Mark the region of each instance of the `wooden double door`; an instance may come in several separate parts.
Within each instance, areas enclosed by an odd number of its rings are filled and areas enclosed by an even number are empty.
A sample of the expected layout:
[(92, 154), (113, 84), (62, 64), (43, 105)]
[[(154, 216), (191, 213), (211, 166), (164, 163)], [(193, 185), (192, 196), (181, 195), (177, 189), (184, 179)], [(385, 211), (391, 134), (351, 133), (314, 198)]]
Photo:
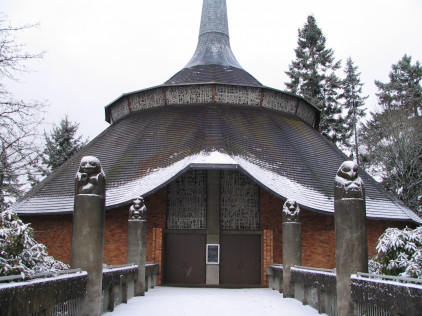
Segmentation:
[[(237, 286), (256, 286), (261, 284), (261, 234), (220, 234), (220, 263), (219, 267), (220, 285)], [(167, 233), (166, 237), (164, 255), (164, 282), (168, 284), (206, 284), (206, 234), (184, 233)]]
[(206, 284), (206, 254), (205, 250), (206, 246), (206, 234), (190, 233), (166, 233), (165, 239), (164, 260), (164, 282), (168, 284), (188, 284)]

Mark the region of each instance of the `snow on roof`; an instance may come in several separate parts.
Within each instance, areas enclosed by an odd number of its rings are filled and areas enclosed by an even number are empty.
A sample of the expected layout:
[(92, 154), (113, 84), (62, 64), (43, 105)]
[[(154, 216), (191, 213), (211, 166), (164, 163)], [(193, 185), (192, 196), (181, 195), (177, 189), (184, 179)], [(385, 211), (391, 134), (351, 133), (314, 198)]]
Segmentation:
[[(95, 156), (100, 160), (107, 179), (106, 206), (110, 209), (130, 203), (133, 199), (154, 193), (190, 169), (239, 169), (262, 187), (282, 199), (295, 199), (303, 209), (330, 214), (334, 213), (333, 182), (339, 166), (347, 158), (312, 127), (295, 117), (269, 109), (238, 105), (199, 105), (194, 104), (163, 107), (135, 112), (112, 125), (27, 194), (11, 208), (20, 215), (62, 214), (73, 213), (75, 173), (83, 156)], [(366, 173), (362, 171), (361, 176), (366, 188), (368, 218), (421, 222), (420, 218), (389, 194)]]

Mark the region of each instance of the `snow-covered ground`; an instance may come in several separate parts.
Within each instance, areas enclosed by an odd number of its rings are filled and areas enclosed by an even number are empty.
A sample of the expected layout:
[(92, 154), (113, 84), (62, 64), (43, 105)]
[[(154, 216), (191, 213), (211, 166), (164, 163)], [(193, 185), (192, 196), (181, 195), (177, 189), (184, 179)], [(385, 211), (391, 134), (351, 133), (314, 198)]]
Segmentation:
[(265, 288), (240, 289), (204, 288), (194, 288), (166, 287), (160, 286), (149, 290), (144, 297), (136, 297), (129, 300), (127, 304), (122, 304), (116, 307), (114, 313), (107, 313), (104, 315), (168, 315), (177, 316), (184, 315), (207, 316), (205, 315), (220, 316), (229, 315), (231, 316), (266, 315), (310, 316), (319, 315), (317, 311), (309, 306), (305, 306), (297, 300), (293, 299), (284, 299), (281, 293)]

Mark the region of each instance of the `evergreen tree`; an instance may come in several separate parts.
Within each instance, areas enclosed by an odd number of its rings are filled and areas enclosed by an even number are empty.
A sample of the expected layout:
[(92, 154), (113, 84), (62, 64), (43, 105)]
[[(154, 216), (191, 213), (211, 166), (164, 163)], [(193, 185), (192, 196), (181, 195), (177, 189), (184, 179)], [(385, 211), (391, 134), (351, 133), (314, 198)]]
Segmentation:
[(413, 230), (407, 227), (402, 230), (395, 228), (388, 228), (381, 236), (378, 241), (377, 248), (377, 255), (369, 261), (369, 267), (370, 273), (399, 276), (411, 278), (417, 278), (422, 279), (422, 228), (421, 226)]
[(380, 104), (387, 109), (405, 108), (409, 113), (409, 115), (418, 116), (422, 116), (422, 89), (421, 85), (422, 75), (422, 67), (418, 60), (415, 65), (411, 65), (411, 57), (405, 54), (401, 60), (396, 64), (392, 64), (392, 70), (389, 75), (390, 81), (387, 83), (383, 83), (377, 80), (376, 79), (375, 83), (379, 90), (378, 96)]
[(43, 165), (48, 167), (44, 168), (38, 164), (38, 168), (45, 176), (56, 169), (60, 166), (87, 143), (87, 141), (82, 141), (82, 136), (76, 137), (77, 132), (79, 125), (78, 123), (72, 123), (66, 115), (65, 118), (61, 120), (59, 126), (54, 126), (50, 134), (44, 133), (45, 143), (45, 148), (43, 153), (41, 156), (41, 161)]
[(337, 100), (338, 90), (342, 82), (335, 73), (340, 67), (340, 61), (335, 61), (334, 56), (334, 51), (325, 47), (326, 41), (313, 16), (308, 16), (307, 21), (302, 29), (298, 30), (298, 46), (295, 50), (296, 58), (289, 66), (289, 71), (285, 72), (290, 78), (290, 82), (285, 83), (288, 90), (303, 97), (321, 110), (320, 130), (322, 134), (335, 143), (337, 143), (342, 140), (344, 133), (343, 121), (341, 117), (341, 109)]
[(350, 57), (347, 60), (345, 70), (345, 77), (342, 83), (342, 92), (339, 97), (344, 100), (343, 105), (343, 109), (347, 110), (344, 124), (345, 128), (345, 133), (344, 144), (346, 147), (354, 149), (354, 155), (359, 165), (358, 157), (359, 159), (357, 135), (357, 129), (359, 121), (365, 116), (365, 101), (369, 96), (361, 97), (363, 85), (360, 80), (360, 74), (357, 66), (354, 66), (354, 63)]
[(392, 66), (392, 70), (389, 75), (390, 79), (388, 83), (375, 82), (379, 90), (378, 96), (382, 111), (378, 113), (372, 113), (373, 117), (362, 129), (360, 141), (362, 145), (362, 151), (361, 160), (365, 168), (371, 173), (380, 177), (384, 186), (403, 202), (406, 206), (415, 211), (422, 212), (422, 142), (421, 89), (422, 70), (419, 62), (412, 66), (410, 56), (405, 55), (398, 63)]
[(408, 207), (415, 211), (422, 212), (422, 125), (419, 117), (415, 117), (409, 118), (407, 110), (401, 109), (395, 109), (373, 114), (373, 119), (362, 127), (360, 140), (362, 152), (361, 157), (362, 166), (375, 176), (379, 178), (386, 189), (390, 191)]
[(9, 210), (0, 211), (0, 276), (15, 275), (30, 276), (40, 272), (69, 269), (68, 265), (56, 260), (49, 256), (44, 245), (35, 241), (33, 237), (33, 229), (21, 221), (18, 216)]

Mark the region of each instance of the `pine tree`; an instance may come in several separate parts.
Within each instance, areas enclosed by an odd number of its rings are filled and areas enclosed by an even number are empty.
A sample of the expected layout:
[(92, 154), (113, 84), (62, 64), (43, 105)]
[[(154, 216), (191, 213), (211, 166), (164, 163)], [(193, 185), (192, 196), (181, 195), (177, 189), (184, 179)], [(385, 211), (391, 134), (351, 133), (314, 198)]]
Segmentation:
[(384, 108), (388, 109), (405, 108), (409, 113), (409, 115), (418, 116), (422, 116), (422, 88), (421, 84), (422, 76), (422, 67), (417, 60), (415, 65), (410, 64), (412, 57), (405, 54), (401, 60), (399, 60), (397, 64), (392, 64), (392, 70), (389, 75), (390, 81), (387, 83), (383, 83), (377, 80), (376, 79), (375, 83), (380, 92), (377, 94), (380, 103)]
[(339, 96), (339, 98), (344, 100), (343, 105), (343, 109), (347, 110), (344, 124), (345, 128), (345, 132), (344, 145), (349, 148), (354, 148), (354, 155), (359, 165), (359, 159), (357, 133), (358, 122), (365, 116), (365, 101), (369, 96), (362, 97), (362, 87), (363, 85), (360, 80), (360, 74), (357, 66), (354, 66), (354, 63), (350, 57), (347, 60), (345, 70), (345, 77), (342, 81), (342, 92)]
[(361, 130), (360, 141), (362, 148), (361, 160), (365, 169), (381, 178), (383, 186), (390, 191), (408, 207), (414, 211), (422, 213), (422, 128), (421, 105), (421, 87), (422, 71), (419, 61), (415, 66), (411, 66), (411, 57), (405, 55), (398, 63), (392, 66), (392, 70), (389, 75), (390, 79), (388, 83), (375, 82), (379, 90), (378, 96), (382, 111), (378, 113), (372, 113), (372, 119), (365, 124)]
[(365, 124), (362, 128), (360, 136), (362, 166), (369, 172), (381, 179), (383, 186), (390, 191), (408, 207), (413, 210), (418, 212), (422, 212), (422, 129), (422, 125), (419, 117), (415, 117), (409, 118), (407, 110), (401, 109), (385, 110), (380, 113), (373, 113), (373, 118)]
[(285, 72), (290, 78), (290, 82), (284, 83), (289, 91), (303, 97), (321, 110), (321, 119), (319, 128), (323, 135), (335, 143), (340, 142), (344, 134), (343, 121), (341, 117), (341, 109), (337, 100), (338, 90), (341, 84), (341, 80), (337, 76), (335, 72), (340, 68), (340, 61), (335, 61), (334, 55), (334, 51), (325, 47), (326, 41), (313, 16), (308, 16), (307, 21), (302, 29), (298, 30), (298, 46), (295, 50), (296, 58), (289, 66), (289, 71)]
[(82, 136), (76, 137), (77, 132), (79, 125), (78, 123), (72, 123), (66, 115), (65, 118), (61, 120), (59, 126), (54, 126), (52, 131), (48, 134), (44, 132), (45, 144), (45, 148), (43, 153), (41, 156), (41, 161), (48, 168), (42, 168), (42, 166), (38, 166), (39, 169), (45, 176), (56, 169), (60, 166), (87, 143), (87, 141), (82, 141)]

